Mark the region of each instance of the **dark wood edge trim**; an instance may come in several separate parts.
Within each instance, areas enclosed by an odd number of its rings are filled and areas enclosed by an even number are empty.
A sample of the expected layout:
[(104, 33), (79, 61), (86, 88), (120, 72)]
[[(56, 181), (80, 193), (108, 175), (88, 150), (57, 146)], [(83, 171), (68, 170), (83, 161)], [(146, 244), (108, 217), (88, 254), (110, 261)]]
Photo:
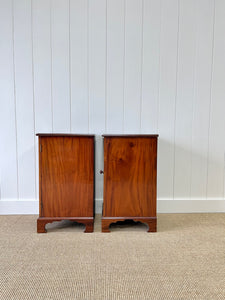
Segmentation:
[(36, 133), (36, 136), (45, 137), (65, 137), (63, 136), (68, 137), (66, 136), (71, 137), (69, 136), (74, 137), (85, 137), (89, 138), (94, 137), (96, 136), (93, 134), (69, 134), (65, 133), (67, 134), (59, 133)]
[(85, 233), (89, 233), (93, 232), (94, 228), (94, 218), (92, 217), (39, 217), (37, 220), (37, 233), (45, 233), (47, 232), (46, 227), (45, 229), (46, 224), (60, 221), (64, 220), (68, 220), (73, 221), (79, 223), (81, 223), (85, 225)]
[(106, 182), (108, 165), (107, 162), (107, 157), (105, 156), (109, 155), (109, 151), (107, 151), (107, 142), (105, 138), (103, 141), (103, 162), (104, 160), (103, 169), (103, 198), (102, 213), (102, 217), (107, 211), (107, 201), (105, 201), (107, 193), (107, 186)]
[(109, 138), (114, 137), (129, 138), (133, 138), (131, 137), (138, 138), (158, 138), (159, 135), (157, 134), (139, 134), (141, 135), (137, 134), (125, 134), (117, 135), (109, 134), (105, 134), (101, 136), (103, 137), (107, 137), (105, 138), (109, 137)]
[(40, 150), (41, 148), (41, 142), (42, 142), (41, 138), (42, 137), (38, 138), (38, 157), (39, 163), (38, 167), (39, 171), (38, 169), (39, 179), (39, 215), (40, 217), (44, 215), (43, 213), (42, 198), (42, 169), (40, 166), (42, 165), (42, 154)]
[(124, 220), (155, 220), (158, 218), (156, 217), (138, 217), (132, 216), (134, 217), (103, 217), (100, 219), (105, 220), (119, 220), (117, 221)]
[(95, 218), (95, 209), (96, 205), (95, 196), (95, 188), (96, 190), (95, 183), (95, 168), (96, 170), (95, 161), (95, 139), (93, 139), (93, 146), (92, 144), (93, 148), (93, 184), (92, 182), (93, 186), (93, 215)]
[(102, 217), (101, 224), (102, 222), (102, 232), (106, 233), (111, 231), (109, 227), (112, 223), (116, 223), (119, 221), (132, 220), (136, 222), (138, 221), (144, 223), (148, 224), (148, 228), (147, 232), (157, 232), (157, 218), (155, 217), (117, 217), (119, 218), (113, 217)]
[(39, 217), (38, 219), (47, 221), (48, 220), (58, 221), (65, 220), (70, 220), (74, 221), (78, 220), (79, 222), (79, 220), (84, 221), (86, 220), (91, 221), (89, 220), (94, 220), (94, 217)]

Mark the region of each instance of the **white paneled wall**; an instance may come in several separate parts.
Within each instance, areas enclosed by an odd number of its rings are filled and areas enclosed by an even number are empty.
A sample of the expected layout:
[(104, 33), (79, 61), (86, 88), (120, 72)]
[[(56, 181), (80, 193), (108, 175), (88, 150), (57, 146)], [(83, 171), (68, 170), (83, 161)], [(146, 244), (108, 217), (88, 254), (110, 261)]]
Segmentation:
[(158, 211), (165, 212), (225, 211), (225, 54), (225, 0), (0, 0), (0, 204), (0, 213), (38, 213), (38, 163), (37, 140), (35, 132), (96, 133), (96, 200), (103, 200), (103, 177), (98, 173), (103, 167), (103, 154), (102, 133), (159, 133), (158, 164)]

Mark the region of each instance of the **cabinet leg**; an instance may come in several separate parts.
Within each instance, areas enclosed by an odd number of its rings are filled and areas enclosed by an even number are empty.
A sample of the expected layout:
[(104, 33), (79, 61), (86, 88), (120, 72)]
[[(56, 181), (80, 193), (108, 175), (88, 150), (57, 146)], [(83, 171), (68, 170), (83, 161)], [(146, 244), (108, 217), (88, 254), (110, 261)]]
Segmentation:
[(105, 219), (103, 216), (102, 221), (102, 232), (110, 232), (109, 227), (111, 223), (115, 223), (119, 221), (132, 220), (136, 222), (139, 222), (137, 221), (144, 223), (148, 225), (148, 229), (147, 232), (157, 232), (157, 218), (153, 218), (149, 217), (150, 218), (142, 217), (121, 217), (115, 218), (117, 217), (112, 217), (111, 219), (107, 218)]
[(37, 233), (46, 233), (47, 232), (45, 228), (45, 225), (49, 222), (46, 222), (46, 221), (39, 218), (37, 220)]
[(102, 232), (107, 233), (111, 232), (110, 231), (109, 229), (110, 223), (113, 221), (109, 220), (106, 220), (102, 219)]
[(87, 227), (86, 228), (84, 232), (93, 232), (94, 224), (94, 219), (92, 218), (86, 218), (88, 219), (81, 217), (82, 218), (76, 217), (50, 217), (48, 218), (38, 218), (37, 221), (37, 232), (40, 233), (46, 233), (45, 225), (48, 223), (57, 222), (59, 222), (63, 220), (68, 220), (83, 224)]
[(85, 225), (86, 227), (84, 232), (87, 233), (92, 233), (94, 228), (94, 222), (93, 221), (91, 222), (85, 223)]
[(147, 232), (157, 232), (157, 221), (158, 220), (154, 219), (149, 221), (147, 222), (146, 222), (148, 226), (149, 227)]

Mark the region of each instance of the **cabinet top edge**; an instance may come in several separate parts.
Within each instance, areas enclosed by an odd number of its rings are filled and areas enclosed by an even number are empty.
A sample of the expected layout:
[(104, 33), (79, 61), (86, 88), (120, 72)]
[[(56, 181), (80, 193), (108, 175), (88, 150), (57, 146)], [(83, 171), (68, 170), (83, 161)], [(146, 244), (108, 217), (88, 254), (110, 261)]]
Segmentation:
[(45, 137), (95, 137), (95, 135), (93, 134), (71, 134), (65, 133), (67, 134), (59, 133), (37, 133), (36, 136)]
[(134, 138), (132, 137), (137, 138), (158, 138), (159, 135), (157, 134), (105, 134), (101, 136), (103, 137), (107, 137), (105, 138), (110, 137), (108, 138), (114, 137), (129, 138)]

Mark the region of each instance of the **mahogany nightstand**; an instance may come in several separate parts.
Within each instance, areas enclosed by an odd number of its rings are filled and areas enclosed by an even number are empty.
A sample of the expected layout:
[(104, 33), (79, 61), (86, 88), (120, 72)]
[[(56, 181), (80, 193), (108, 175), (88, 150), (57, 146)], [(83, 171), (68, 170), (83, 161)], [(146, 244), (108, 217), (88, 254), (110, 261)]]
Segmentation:
[(60, 134), (36, 134), (39, 138), (39, 217), (37, 221), (37, 232), (42, 233), (46, 232), (45, 225), (54, 221), (69, 220), (85, 224), (86, 228), (85, 232), (93, 232), (94, 212), (94, 135)]
[(158, 135), (103, 135), (104, 139), (104, 172), (104, 196), (103, 205), (102, 228), (102, 232), (109, 232), (109, 225), (118, 221), (130, 220), (139, 221), (145, 223), (149, 226), (149, 232), (157, 232), (156, 200), (157, 184), (157, 143)]

